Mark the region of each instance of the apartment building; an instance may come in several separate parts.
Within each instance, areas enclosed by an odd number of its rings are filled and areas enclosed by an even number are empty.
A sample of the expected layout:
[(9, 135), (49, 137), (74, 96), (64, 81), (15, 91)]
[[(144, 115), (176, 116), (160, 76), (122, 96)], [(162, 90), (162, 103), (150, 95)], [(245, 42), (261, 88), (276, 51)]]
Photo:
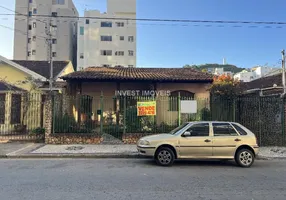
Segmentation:
[[(135, 19), (136, 17), (136, 0), (107, 0), (107, 13), (102, 13), (96, 10), (85, 11), (84, 18), (80, 19), (78, 23), (78, 37), (77, 44), (78, 42), (77, 59), (77, 69), (80, 70), (92, 66), (104, 66), (112, 67), (120, 65), (126, 67), (136, 67), (136, 20), (126, 20), (126, 18)], [(112, 18), (114, 19), (107, 19)]]
[[(49, 56), (48, 50), (49, 50), (46, 40), (48, 37), (46, 33), (46, 26), (51, 31), (52, 37), (52, 56), (55, 61), (69, 60), (76, 64), (76, 36), (78, 16), (78, 12), (72, 0), (16, 0), (15, 12), (26, 15), (24, 16), (15, 15), (15, 22), (14, 45), (14, 60), (48, 60)], [(64, 18), (58, 16), (72, 16), (72, 18)], [(46, 16), (54, 16), (52, 17), (44, 17)]]

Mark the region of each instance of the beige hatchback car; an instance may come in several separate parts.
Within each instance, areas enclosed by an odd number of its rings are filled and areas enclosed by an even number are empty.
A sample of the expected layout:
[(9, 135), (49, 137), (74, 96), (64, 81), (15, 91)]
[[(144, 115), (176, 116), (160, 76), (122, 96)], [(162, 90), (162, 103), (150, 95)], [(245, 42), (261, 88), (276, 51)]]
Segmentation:
[(234, 159), (239, 166), (244, 167), (250, 167), (254, 162), (254, 160), (258, 152), (259, 148), (256, 137), (252, 132), (240, 124), (233, 122), (209, 121), (201, 121), (197, 122), (191, 122), (185, 123), (173, 130), (167, 134), (160, 134), (143, 137), (137, 142), (137, 148), (140, 154), (146, 156), (153, 156), (158, 164), (164, 166), (168, 166), (172, 165), (175, 159), (211, 159), (230, 160)]

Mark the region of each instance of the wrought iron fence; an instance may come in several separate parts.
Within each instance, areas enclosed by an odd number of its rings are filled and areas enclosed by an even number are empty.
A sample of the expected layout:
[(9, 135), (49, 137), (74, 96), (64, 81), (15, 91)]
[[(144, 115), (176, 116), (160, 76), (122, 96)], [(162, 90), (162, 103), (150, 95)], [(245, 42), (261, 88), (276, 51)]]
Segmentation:
[[(278, 97), (273, 96), (269, 97), (243, 97), (231, 98), (213, 97), (209, 99), (195, 99), (187, 97), (131, 97), (92, 96), (82, 95), (74, 96), (58, 95), (54, 97), (53, 116), (53, 133), (56, 134), (107, 134), (122, 140), (123, 133), (141, 133), (146, 134), (165, 133), (170, 131), (182, 123), (188, 121), (212, 120), (221, 121), (232, 121), (240, 123), (248, 128), (256, 134), (260, 145), (264, 146), (275, 145), (286, 145), (285, 138), (285, 101)], [(137, 102), (151, 102), (156, 101), (156, 114), (148, 116), (138, 116), (138, 111)], [(185, 114), (181, 112), (180, 103), (183, 100), (195, 100), (197, 105), (196, 112), (191, 114)]]
[(40, 140), (44, 138), (45, 131), (43, 127), (44, 117), (44, 106), (45, 96), (40, 93), (20, 93), (6, 92), (0, 94), (0, 140)]

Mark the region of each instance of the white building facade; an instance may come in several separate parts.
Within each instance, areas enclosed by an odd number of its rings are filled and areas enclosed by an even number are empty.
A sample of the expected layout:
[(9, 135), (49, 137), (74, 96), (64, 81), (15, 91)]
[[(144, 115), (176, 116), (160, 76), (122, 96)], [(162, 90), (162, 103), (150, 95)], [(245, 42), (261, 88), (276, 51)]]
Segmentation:
[(233, 75), (234, 74), (230, 71), (224, 71), (224, 68), (215, 68), (214, 73), (214, 75), (226, 75), (232, 77)]
[[(54, 60), (69, 60), (76, 64), (76, 43), (78, 12), (72, 0), (16, 0), (15, 12), (20, 13), (28, 16), (23, 16), (15, 15), (15, 22), (14, 45), (14, 60), (49, 60), (49, 49), (46, 40), (48, 37), (46, 33), (46, 27), (51, 30), (52, 36), (52, 55)], [(55, 16), (71, 16), (70, 18), (57, 17)], [(43, 17), (45, 16), (53, 16), (55, 17)], [(50, 23), (52, 26), (50, 29)]]
[(257, 79), (264, 77), (273, 73), (277, 71), (277, 68), (263, 67), (260, 66), (255, 68), (251, 71), (244, 70), (234, 75), (234, 78), (243, 82), (249, 82), (254, 80)]
[(84, 18), (81, 18), (78, 23), (78, 36), (77, 41), (78, 45), (77, 54), (77, 71), (91, 66), (101, 66), (112, 67), (117, 66), (132, 67), (136, 67), (136, 53), (137, 55), (136, 46), (136, 20), (126, 20), (126, 18), (132, 19), (136, 19), (136, 0), (107, 0), (107, 13), (101, 13), (97, 10), (85, 11)]

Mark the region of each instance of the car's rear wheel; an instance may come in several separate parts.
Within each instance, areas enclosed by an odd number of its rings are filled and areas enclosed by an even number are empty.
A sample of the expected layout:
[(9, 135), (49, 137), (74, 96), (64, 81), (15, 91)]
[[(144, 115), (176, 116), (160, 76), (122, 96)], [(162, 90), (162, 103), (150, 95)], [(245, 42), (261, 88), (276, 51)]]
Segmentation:
[(165, 166), (171, 166), (173, 163), (175, 158), (175, 154), (174, 153), (170, 148), (166, 147), (160, 147), (157, 151), (155, 157), (156, 162), (158, 165)]
[(254, 155), (252, 151), (248, 149), (242, 149), (240, 150), (236, 153), (235, 160), (238, 165), (242, 167), (249, 167), (254, 163), (254, 159), (255, 159)]

